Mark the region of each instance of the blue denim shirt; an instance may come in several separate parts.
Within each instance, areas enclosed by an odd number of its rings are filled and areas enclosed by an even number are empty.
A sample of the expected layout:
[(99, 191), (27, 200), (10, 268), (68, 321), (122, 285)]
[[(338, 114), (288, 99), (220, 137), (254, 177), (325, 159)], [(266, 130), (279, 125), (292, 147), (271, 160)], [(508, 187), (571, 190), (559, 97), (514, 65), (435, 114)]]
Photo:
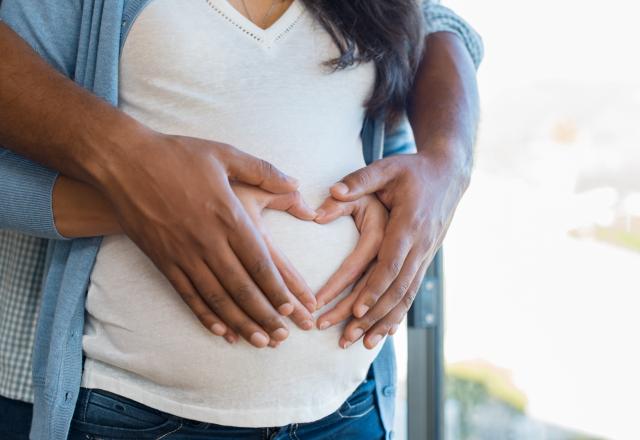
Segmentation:
[[(53, 171), (0, 147), (0, 228), (51, 239), (48, 251), (47, 266), (33, 358), (33, 373), (35, 397), (33, 422), (31, 436), (33, 440), (66, 440), (80, 386), (82, 371), (82, 343), (85, 297), (89, 279), (101, 241), (101, 237), (67, 240), (56, 231), (52, 209), (52, 190), (58, 173)], [(118, 74), (121, 49), (131, 25), (141, 11), (151, 0), (3, 0), (0, 9), (0, 18), (17, 32), (45, 59), (60, 72), (114, 106), (118, 105)], [(366, 119), (362, 131), (364, 157), (368, 163), (382, 157), (385, 151), (395, 154), (412, 151), (414, 146), (406, 120), (396, 133), (385, 140), (384, 121)], [(390, 337), (373, 364), (382, 419), (388, 438), (392, 438), (396, 369), (392, 342)], [(479, 36), (461, 19), (448, 9), (427, 1), (423, 8), (428, 32), (447, 31), (457, 33), (464, 41), (477, 66), (482, 57), (482, 44)]]

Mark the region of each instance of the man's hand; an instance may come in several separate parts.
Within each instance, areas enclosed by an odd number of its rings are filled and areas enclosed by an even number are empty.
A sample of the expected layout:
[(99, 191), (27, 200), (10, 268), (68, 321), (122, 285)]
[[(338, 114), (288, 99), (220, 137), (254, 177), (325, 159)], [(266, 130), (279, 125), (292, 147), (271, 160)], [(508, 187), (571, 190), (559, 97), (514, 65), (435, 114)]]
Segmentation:
[[(255, 186), (239, 183), (232, 183), (232, 189), (256, 227), (262, 234), (272, 258), (288, 289), (295, 295), (294, 310), (290, 317), (301, 329), (309, 330), (313, 327), (312, 314), (316, 307), (315, 297), (304, 280), (282, 252), (274, 246), (262, 220), (262, 210), (269, 209), (285, 211), (302, 220), (312, 221), (317, 215), (303, 200), (297, 191), (280, 194), (274, 194)], [(53, 208), (56, 226), (61, 233), (68, 237), (90, 237), (123, 233), (112, 208), (101, 192), (89, 185), (60, 175), (53, 190)], [(255, 300), (255, 304), (246, 304), (236, 305), (230, 297), (226, 296), (219, 301), (228, 301), (230, 310), (237, 315), (242, 310), (251, 307), (269, 309), (270, 305), (265, 297), (260, 295)], [(224, 336), (228, 342), (233, 343), (238, 339), (238, 334), (232, 329), (237, 327), (235, 322), (223, 322), (214, 314), (216, 333), (220, 334), (226, 329)], [(280, 343), (271, 338), (269, 345), (275, 347)]]
[(401, 155), (380, 160), (345, 177), (342, 181), (331, 188), (331, 193), (334, 198), (345, 201), (356, 200), (366, 194), (375, 193), (390, 211), (389, 220), (376, 262), (354, 291), (357, 295), (351, 309), (355, 318), (346, 326), (340, 345), (346, 348), (365, 334), (365, 347), (373, 348), (405, 315), (412, 303), (425, 270), (440, 246), (453, 215), (456, 206), (466, 187), (466, 182), (454, 176), (443, 163), (435, 163), (423, 154)]
[[(290, 291), (295, 294), (294, 310), (289, 317), (303, 330), (309, 330), (313, 328), (313, 323), (311, 314), (316, 308), (316, 299), (306, 282), (289, 260), (273, 243), (270, 234), (263, 221), (262, 214), (265, 209), (270, 209), (284, 211), (302, 220), (310, 221), (315, 219), (317, 215), (315, 211), (308, 206), (298, 191), (281, 194), (273, 194), (258, 187), (239, 183), (232, 183), (232, 187), (235, 194), (241, 202), (256, 228), (262, 235), (274, 262)], [(224, 337), (230, 342), (234, 342), (238, 338), (234, 331), (230, 330)], [(268, 345), (276, 347), (280, 342), (272, 339)], [(258, 304), (265, 303), (264, 299), (258, 298)]]
[[(274, 193), (287, 193), (296, 190), (298, 184), (267, 163), (225, 144), (178, 136), (162, 135), (145, 127), (115, 107), (87, 91), (53, 69), (7, 26), (0, 22), (0, 46), (3, 59), (1, 64), (0, 111), (0, 144), (24, 156), (98, 189), (111, 205), (122, 228), (169, 280), (205, 326), (216, 334), (225, 334), (227, 329), (220, 321), (232, 323), (235, 330), (258, 347), (266, 346), (271, 339), (282, 340), (288, 335), (283, 317), (294, 312), (294, 296), (287, 288), (270, 255), (266, 244), (230, 187), (229, 179), (257, 186)], [(253, 300), (265, 296), (269, 301), (269, 307), (257, 307)], [(242, 309), (242, 313), (231, 312), (228, 296)]]
[(478, 114), (478, 97), (474, 66), (468, 51), (459, 37), (447, 32), (436, 32), (427, 38), (425, 49), (408, 101), (408, 115), (415, 138), (418, 153), (385, 158), (349, 175), (330, 190), (335, 199), (347, 201), (354, 200), (365, 194), (375, 193), (390, 211), (390, 218), (375, 266), (366, 275), (353, 308), (354, 318), (345, 329), (341, 343), (345, 348), (363, 336), (366, 348), (374, 348), (387, 333), (394, 333), (413, 301), (426, 270), (442, 241), (458, 204), (469, 183)]
[[(293, 314), (299, 301), (288, 288), (271, 256), (262, 234), (233, 191), (230, 181), (243, 182), (274, 193), (290, 193), (296, 190), (298, 183), (266, 162), (244, 153), (229, 145), (187, 137), (163, 135), (152, 131), (145, 131), (132, 139), (126, 152), (91, 166), (96, 185), (112, 204), (123, 230), (157, 266), (206, 328), (218, 335), (225, 335), (229, 328), (257, 347), (264, 347), (272, 341), (283, 341), (289, 334), (283, 317)], [(298, 321), (302, 323), (298, 309)]]

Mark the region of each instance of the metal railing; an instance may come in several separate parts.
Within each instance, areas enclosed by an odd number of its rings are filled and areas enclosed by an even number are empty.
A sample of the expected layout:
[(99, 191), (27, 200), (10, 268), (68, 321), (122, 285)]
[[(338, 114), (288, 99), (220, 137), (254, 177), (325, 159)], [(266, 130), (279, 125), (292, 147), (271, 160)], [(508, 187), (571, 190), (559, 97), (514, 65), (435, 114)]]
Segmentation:
[(444, 429), (444, 364), (443, 343), (444, 299), (442, 251), (439, 251), (428, 270), (408, 316), (408, 440), (442, 440)]

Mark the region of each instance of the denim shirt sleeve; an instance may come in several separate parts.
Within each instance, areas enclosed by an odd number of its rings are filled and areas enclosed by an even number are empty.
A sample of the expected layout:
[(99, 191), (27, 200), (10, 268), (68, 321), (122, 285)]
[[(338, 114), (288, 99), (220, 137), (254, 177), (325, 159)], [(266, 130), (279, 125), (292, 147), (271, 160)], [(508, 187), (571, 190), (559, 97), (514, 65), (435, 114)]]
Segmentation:
[(440, 4), (435, 0), (424, 0), (422, 6), (427, 34), (439, 32), (451, 32), (459, 36), (462, 40), (467, 48), (477, 70), (481, 63), (484, 55), (484, 48), (482, 40), (479, 34), (463, 19), (450, 9)]
[[(80, 0), (62, 0), (54, 2), (44, 2), (40, 0), (3, 0), (0, 4), (0, 20), (10, 27), (26, 41), (39, 55), (60, 72), (69, 78), (73, 78), (77, 53), (81, 9)], [(9, 229), (35, 236), (47, 238), (63, 239), (55, 227), (52, 208), (52, 192), (57, 176), (56, 172), (0, 147), (0, 229)]]

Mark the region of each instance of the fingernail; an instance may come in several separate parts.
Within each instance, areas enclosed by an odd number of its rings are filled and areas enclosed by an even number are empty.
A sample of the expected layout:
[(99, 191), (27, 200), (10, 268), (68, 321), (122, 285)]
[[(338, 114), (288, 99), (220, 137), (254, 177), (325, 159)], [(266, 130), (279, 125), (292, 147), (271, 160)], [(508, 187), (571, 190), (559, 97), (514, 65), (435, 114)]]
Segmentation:
[(370, 338), (369, 342), (372, 348), (376, 346), (380, 341), (382, 339), (382, 335), (378, 334)]
[(399, 326), (397, 325), (399, 324), (393, 324), (389, 332), (390, 335), (394, 335), (397, 331)]
[(344, 183), (340, 182), (339, 182), (332, 186), (336, 193), (343, 194), (343, 195), (348, 193), (349, 189)]
[(219, 336), (223, 336), (226, 332), (226, 330), (227, 330), (225, 326), (219, 323), (216, 323), (211, 326), (211, 331), (215, 334)]
[(286, 316), (290, 315), (293, 312), (294, 308), (292, 304), (290, 303), (285, 303), (278, 307), (278, 311), (281, 315)]
[(269, 347), (273, 348), (277, 348), (280, 344), (281, 343), (277, 341), (273, 341), (273, 340), (269, 342)]
[(357, 306), (354, 312), (354, 314), (357, 318), (361, 318), (366, 314), (369, 309), (369, 307), (365, 305), (361, 305)]
[(361, 328), (357, 328), (352, 332), (352, 336), (351, 340), (356, 341), (354, 340), (358, 340), (364, 333), (364, 330)]
[(225, 335), (224, 337), (226, 341), (230, 344), (234, 344), (236, 341), (235, 337), (234, 337), (230, 335)]
[(309, 311), (310, 312), (312, 313), (316, 311), (317, 304), (316, 303), (308, 302), (310, 303), (306, 303), (305, 306)]
[(287, 338), (289, 334), (288, 330), (284, 328), (280, 328), (271, 333), (272, 338), (278, 341), (281, 341)]
[(328, 321), (324, 321), (320, 323), (319, 323), (318, 327), (320, 330), (324, 330), (328, 328), (330, 326), (330, 322)]
[(340, 345), (343, 349), (345, 349), (352, 345), (352, 342), (347, 340), (341, 340)]
[(301, 326), (303, 330), (311, 330), (313, 327), (313, 322), (309, 320), (302, 322)]
[(257, 347), (261, 348), (266, 346), (269, 342), (269, 338), (265, 335), (259, 332), (256, 332), (251, 335), (250, 340), (251, 344)]

